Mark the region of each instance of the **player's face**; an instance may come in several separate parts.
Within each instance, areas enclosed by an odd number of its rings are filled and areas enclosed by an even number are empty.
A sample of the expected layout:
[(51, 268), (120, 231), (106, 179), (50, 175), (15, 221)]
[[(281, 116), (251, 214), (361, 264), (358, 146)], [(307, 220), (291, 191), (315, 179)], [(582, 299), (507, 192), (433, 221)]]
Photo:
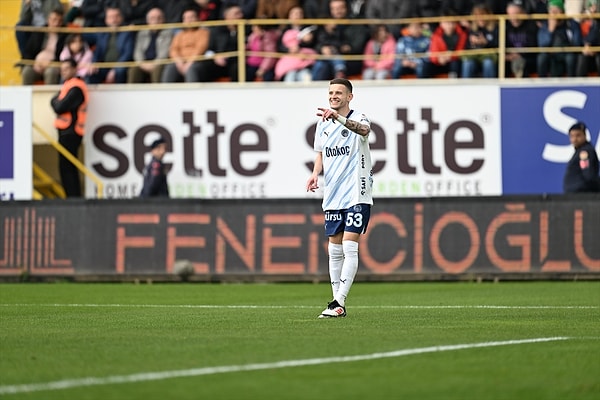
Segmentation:
[(331, 109), (336, 110), (343, 109), (344, 107), (348, 107), (351, 100), (353, 96), (344, 85), (340, 84), (332, 84), (329, 88), (329, 102)]
[(580, 147), (582, 145), (586, 142), (586, 134), (582, 130), (576, 129), (574, 129), (569, 132), (569, 138), (572, 145), (576, 148)]

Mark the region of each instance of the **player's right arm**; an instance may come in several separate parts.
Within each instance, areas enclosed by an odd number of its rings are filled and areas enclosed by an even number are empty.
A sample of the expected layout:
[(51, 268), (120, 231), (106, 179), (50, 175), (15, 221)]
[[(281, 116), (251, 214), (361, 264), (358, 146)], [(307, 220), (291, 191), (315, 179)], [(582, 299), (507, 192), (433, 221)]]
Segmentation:
[(322, 157), (322, 153), (318, 152), (314, 162), (314, 165), (312, 174), (309, 178), (306, 186), (307, 192), (309, 191), (313, 192), (319, 188), (318, 183), (318, 177), (322, 170), (323, 166)]

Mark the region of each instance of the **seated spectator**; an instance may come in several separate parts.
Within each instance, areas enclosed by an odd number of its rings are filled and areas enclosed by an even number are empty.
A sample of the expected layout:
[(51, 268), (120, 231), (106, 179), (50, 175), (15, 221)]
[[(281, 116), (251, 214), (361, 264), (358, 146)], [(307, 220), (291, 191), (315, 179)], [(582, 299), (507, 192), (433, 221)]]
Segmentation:
[[(479, 4), (474, 6), (471, 14), (473, 18), (470, 24), (466, 49), (472, 50), (489, 48), (494, 49), (498, 48), (498, 29), (496, 20), (490, 19), (483, 19), (482, 16), (490, 16), (492, 14), (485, 4)], [(471, 78), (480, 76), (484, 78), (493, 78), (497, 77), (497, 64), (498, 56), (495, 50), (486, 54), (480, 53), (481, 54), (466, 55), (462, 57), (462, 78)]]
[(347, 61), (338, 56), (349, 55), (362, 55), (367, 41), (369, 40), (367, 26), (359, 24), (336, 24), (334, 20), (341, 20), (350, 18), (346, 2), (345, 0), (331, 0), (329, 3), (332, 23), (320, 27), (317, 34), (316, 45), (316, 50), (322, 55), (331, 57), (332, 58), (316, 60), (312, 70), (312, 80), (329, 80), (335, 77), (344, 77), (348, 75), (353, 75), (362, 72), (362, 61)]
[[(426, 59), (424, 55), (429, 51), (430, 43), (430, 37), (423, 34), (423, 25), (419, 22), (411, 22), (403, 31), (404, 34), (398, 39), (396, 46), (396, 55), (401, 56), (396, 59), (392, 73), (393, 79), (398, 79), (407, 74), (415, 74), (417, 78), (425, 78), (425, 71)], [(421, 56), (415, 56), (415, 54), (424, 54)]]
[(197, 8), (188, 8), (183, 13), (182, 18), (182, 22), (188, 25), (176, 33), (172, 40), (169, 52), (169, 57), (173, 60), (173, 64), (168, 64), (164, 69), (162, 76), (162, 82), (206, 82), (208, 77), (207, 70), (210, 60), (198, 60), (198, 57), (204, 55), (208, 48), (210, 37), (210, 30), (197, 26), (198, 18)]
[(148, 82), (157, 83), (161, 82), (162, 75), (164, 64), (159, 62), (168, 58), (171, 44), (173, 37), (173, 31), (169, 29), (160, 29), (156, 26), (164, 23), (164, 12), (159, 8), (153, 8), (147, 12), (146, 18), (148, 29), (142, 30), (137, 33), (133, 56), (138, 65), (129, 68), (128, 73), (128, 83), (143, 83)]
[(242, 14), (241, 19), (252, 19), (256, 17), (257, 9), (257, 0), (222, 0), (222, 11), (223, 17), (226, 10), (234, 6), (238, 6)]
[[(93, 63), (107, 63), (128, 62), (132, 60), (135, 34), (129, 31), (116, 31), (122, 24), (123, 20), (120, 8), (110, 4), (105, 11), (105, 25), (114, 29), (109, 32), (99, 32), (94, 35), (95, 48), (93, 51)], [(127, 80), (127, 66), (112, 66), (110, 67), (93, 67), (92, 73), (89, 77), (89, 83), (96, 84), (105, 82), (108, 83), (125, 83)]]
[[(271, 25), (262, 26), (258, 25), (252, 25), (250, 34), (247, 39), (246, 50), (249, 52), (277, 52), (277, 44), (279, 37), (279, 32), (275, 26)], [(249, 54), (246, 58), (246, 81), (250, 82), (255, 80), (270, 81), (274, 81), (274, 68), (277, 61), (276, 57), (258, 55), (254, 54)]]
[(208, 21), (217, 20), (221, 19), (221, 0), (194, 0), (199, 9), (198, 13), (198, 17), (199, 21)]
[(516, 49), (524, 49), (537, 47), (537, 24), (532, 20), (521, 18), (526, 15), (521, 1), (516, 0), (509, 3), (506, 8), (506, 13), (508, 16), (505, 31), (505, 43), (507, 50), (505, 56), (506, 63), (505, 66), (506, 71), (511, 71), (516, 78), (527, 77), (536, 72), (536, 61), (537, 55), (534, 53), (521, 53)]
[(26, 60), (33, 60), (33, 65), (24, 65), (21, 72), (23, 85), (31, 85), (42, 78), (45, 84), (58, 84), (60, 79), (60, 71), (58, 67), (51, 66), (52, 62), (57, 61), (64, 45), (66, 34), (52, 31), (52, 28), (58, 28), (63, 27), (63, 10), (60, 8), (49, 13), (47, 21), (48, 32), (32, 32), (25, 47), (25, 53), (23, 58)]
[(291, 9), (287, 18), (294, 22), (284, 29), (280, 39), (278, 50), (283, 53), (289, 54), (280, 58), (275, 67), (275, 80), (283, 80), (287, 82), (301, 81), (306, 82), (311, 80), (311, 72), (310, 67), (316, 62), (310, 55), (316, 55), (314, 48), (316, 26), (304, 26), (299, 24), (300, 20), (304, 19), (304, 12), (302, 7), (297, 6)]
[(67, 35), (65, 40), (65, 44), (59, 57), (61, 62), (63, 61), (71, 59), (77, 62), (77, 70), (76, 75), (83, 79), (87, 78), (91, 71), (93, 57), (93, 53), (86, 42), (83, 39), (82, 34), (77, 33)]
[[(100, 27), (105, 26), (105, 13), (106, 7), (115, 2), (112, 0), (83, 0), (83, 1), (80, 7), (80, 13), (84, 20), (84, 27)], [(84, 38), (87, 39), (84, 34)]]
[(299, 7), (301, 2), (298, 0), (258, 0), (255, 18), (280, 19), (287, 19), (290, 11), (294, 7)]
[[(592, 47), (600, 46), (600, 19), (584, 18), (581, 23), (581, 27), (583, 38), (583, 44), (584, 48), (582, 52), (578, 57), (577, 76), (588, 76), (589, 72), (594, 69), (598, 73), (600, 73), (600, 52), (589, 49)], [(598, 0), (587, 0), (586, 14), (591, 14), (598, 13)]]
[[(560, 19), (555, 17), (560, 16), (564, 16), (564, 4), (562, 0), (551, 0), (548, 4), (548, 11), (549, 17), (547, 21), (543, 21), (538, 31), (538, 45), (541, 47), (558, 47), (583, 46), (581, 30), (578, 22), (573, 19)], [(575, 77), (576, 71), (578, 54), (573, 52), (547, 53), (546, 52), (537, 54), (537, 72), (540, 77), (555, 77), (562, 76)]]
[[(64, 9), (60, 1), (61, 0), (22, 0), (22, 4), (18, 21), (16, 27), (25, 26), (41, 27), (46, 25), (48, 20), (49, 15), (53, 10)], [(33, 32), (27, 31), (21, 31), (17, 30), (15, 33), (17, 44), (22, 58), (25, 58), (25, 47), (26, 47), (30, 37)]]
[(165, 22), (171, 24), (176, 23), (180, 23), (183, 12), (194, 4), (193, 0), (155, 0), (155, 6), (163, 10), (165, 17)]
[[(395, 1), (383, 0), (370, 0), (366, 2), (365, 11), (365, 17), (369, 19), (394, 19), (411, 18), (411, 0), (399, 0)], [(399, 25), (394, 24), (388, 26), (389, 31), (396, 35), (396, 38), (399, 38), (401, 30)]]
[(305, 17), (306, 19), (329, 18), (329, 6), (328, 1), (316, 0), (302, 0), (302, 5)]
[(147, 14), (151, 9), (155, 7), (155, 0), (119, 0), (119, 7), (121, 10), (123, 17), (123, 25), (142, 25), (146, 23), (146, 18)]
[(389, 79), (392, 74), (392, 70), (394, 66), (394, 59), (396, 47), (396, 42), (393, 36), (389, 31), (387, 25), (382, 24), (374, 27), (372, 36), (365, 46), (362, 78), (365, 80), (382, 80)]
[[(449, 77), (456, 77), (460, 76), (461, 68), (461, 61), (460, 57), (454, 54), (446, 54), (446, 52), (464, 50), (466, 45), (467, 38), (467, 34), (457, 21), (451, 20), (443, 20), (432, 34), (430, 48), (430, 62), (426, 64), (426, 70), (425, 74), (428, 78), (439, 74), (443, 74), (447, 73)], [(446, 14), (453, 14), (451, 11)], [(449, 18), (454, 15), (448, 15)]]
[[(219, 53), (234, 52), (238, 51), (237, 39), (238, 31), (236, 23), (222, 26), (216, 26), (211, 30), (209, 48), (209, 54), (215, 54), (209, 69), (208, 75), (204, 78), (207, 81), (214, 81), (221, 77), (226, 77), (234, 82), (238, 81), (238, 59), (237, 55), (229, 56), (222, 55)], [(224, 11), (223, 17), (225, 21), (238, 20), (244, 18), (241, 7), (235, 5), (227, 7)]]

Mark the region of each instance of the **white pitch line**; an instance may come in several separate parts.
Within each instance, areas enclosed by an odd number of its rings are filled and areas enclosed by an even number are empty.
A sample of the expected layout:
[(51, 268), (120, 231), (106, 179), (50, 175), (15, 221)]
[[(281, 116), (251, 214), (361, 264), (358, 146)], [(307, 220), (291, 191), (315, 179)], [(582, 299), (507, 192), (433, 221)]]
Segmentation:
[[(175, 305), (163, 304), (101, 304), (59, 303), (38, 304), (30, 303), (14, 303), (16, 304), (2, 303), (0, 306), (5, 307), (79, 307), (100, 308), (104, 307), (123, 308), (188, 308), (211, 309), (313, 309), (319, 306), (299, 305), (220, 305), (200, 304), (196, 305), (192, 304)], [(587, 305), (577, 306), (518, 306), (496, 305), (434, 305), (430, 306), (426, 305), (392, 305), (362, 306), (358, 305), (351, 308), (356, 309), (600, 309), (600, 306), (591, 306)]]
[(379, 353), (375, 353), (359, 355), (297, 360), (287, 360), (269, 363), (222, 366), (158, 372), (149, 372), (126, 375), (120, 375), (104, 377), (91, 377), (76, 379), (70, 379), (50, 382), (0, 386), (0, 395), (66, 389), (79, 387), (152, 381), (184, 377), (189, 377), (227, 373), (296, 367), (336, 363), (340, 363), (398, 357), (420, 354), (470, 349), (523, 344), (569, 340), (575, 338), (569, 337), (547, 337), (516, 340), (498, 341), (465, 344), (447, 345), (408, 349)]

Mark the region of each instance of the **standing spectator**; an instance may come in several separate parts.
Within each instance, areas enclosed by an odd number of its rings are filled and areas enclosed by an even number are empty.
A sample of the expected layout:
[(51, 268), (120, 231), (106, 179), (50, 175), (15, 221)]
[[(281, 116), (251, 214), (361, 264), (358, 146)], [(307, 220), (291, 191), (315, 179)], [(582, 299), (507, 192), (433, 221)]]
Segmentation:
[(152, 156), (151, 160), (144, 169), (143, 187), (139, 196), (143, 198), (156, 197), (169, 197), (169, 191), (165, 166), (162, 160), (167, 150), (165, 141), (162, 137), (152, 142), (150, 152)]
[[(473, 19), (470, 24), (466, 49), (494, 49), (498, 48), (498, 28), (496, 20), (492, 19), (485, 19), (481, 17), (493, 15), (485, 4), (479, 4), (474, 6), (471, 14)], [(480, 75), (484, 78), (493, 78), (497, 77), (497, 63), (498, 57), (496, 50), (492, 50), (491, 53), (471, 55), (466, 55), (462, 57), (462, 78), (472, 78)]]
[[(64, 10), (60, 0), (22, 0), (22, 4), (18, 21), (16, 25), (17, 27), (26, 26), (41, 27), (46, 25), (51, 12), (57, 10)], [(17, 44), (22, 58), (25, 58), (25, 47), (26, 47), (30, 37), (33, 32), (23, 31), (16, 30), (15, 33)]]
[(308, 19), (329, 18), (329, 0), (304, 0), (302, 3), (303, 10), (306, 18)]
[(169, 55), (173, 62), (165, 67), (162, 76), (162, 82), (204, 82), (207, 75), (206, 70), (211, 60), (197, 60), (198, 57), (204, 55), (208, 48), (210, 35), (210, 31), (204, 28), (197, 26), (198, 18), (197, 10), (194, 8), (189, 8), (184, 11), (182, 18), (184, 24), (189, 24), (180, 31), (174, 36), (170, 46)]
[(586, 133), (586, 124), (579, 122), (570, 127), (568, 133), (569, 139), (575, 150), (573, 155), (567, 165), (563, 182), (564, 193), (589, 192), (596, 192), (600, 191), (599, 163), (598, 156), (592, 144), (587, 140)]
[[(216, 53), (210, 66), (207, 76), (203, 78), (203, 81), (208, 81), (215, 80), (220, 77), (227, 77), (234, 82), (238, 81), (238, 59), (237, 55), (229, 56), (220, 55), (219, 53), (232, 52), (236, 52), (238, 48), (237, 40), (238, 36), (238, 26), (234, 23), (223, 26), (217, 26), (212, 29), (210, 34), (209, 53)], [(238, 6), (234, 5), (226, 8), (223, 16), (224, 20), (229, 21), (238, 20), (243, 18), (242, 9)]]
[[(459, 56), (452, 54), (443, 54), (450, 51), (464, 50), (466, 45), (467, 38), (467, 34), (457, 21), (451, 20), (443, 20), (432, 34), (430, 48), (430, 62), (425, 66), (428, 71), (424, 74), (428, 77), (446, 73), (451, 77), (459, 77), (461, 70), (461, 61)], [(454, 16), (452, 12), (448, 12), (448, 17)]]
[(396, 47), (396, 42), (387, 25), (382, 24), (374, 27), (372, 37), (365, 46), (362, 78), (365, 80), (382, 80), (389, 79), (392, 74), (392, 70), (394, 66), (394, 59)]
[[(246, 50), (250, 52), (271, 52), (273, 53), (277, 51), (277, 44), (279, 37), (279, 32), (275, 26), (271, 25), (262, 26), (258, 25), (252, 25), (250, 34), (247, 39)], [(274, 69), (277, 59), (271, 56), (254, 55), (250, 54), (246, 58), (246, 81), (253, 81), (257, 80), (266, 81), (274, 81)]]
[[(123, 31), (116, 31), (122, 24), (123, 20), (120, 8), (110, 4), (105, 11), (105, 25), (113, 29), (109, 32), (101, 32), (95, 34), (95, 45), (93, 63), (106, 63), (127, 62), (132, 60), (134, 44), (134, 36), (133, 32)], [(123, 66), (114, 66), (110, 67), (94, 68), (89, 78), (89, 83), (97, 84), (102, 82), (111, 83), (125, 83), (127, 79), (127, 67)]]
[(60, 54), (60, 60), (62, 61), (72, 59), (77, 62), (77, 76), (84, 79), (90, 74), (92, 65), (93, 53), (86, 42), (83, 39), (82, 35), (78, 33), (68, 34), (65, 40), (65, 44), (61, 53)]
[(60, 8), (51, 12), (48, 16), (47, 24), (48, 32), (34, 32), (30, 35), (24, 51), (24, 60), (33, 60), (33, 65), (24, 65), (21, 72), (23, 85), (33, 85), (38, 79), (43, 79), (45, 84), (59, 84), (59, 69), (50, 65), (51, 63), (58, 60), (64, 45), (66, 34), (53, 31), (52, 28), (58, 28), (63, 27), (63, 10)]
[[(57, 115), (54, 124), (58, 131), (59, 142), (73, 157), (78, 157), (78, 153), (84, 131), (87, 113), (88, 90), (84, 81), (76, 76), (77, 64), (75, 60), (69, 59), (61, 62), (61, 76), (64, 82), (59, 93), (51, 99), (51, 106)], [(59, 158), (59, 170), (62, 184), (67, 197), (81, 197), (81, 188), (79, 171), (75, 165), (61, 154)]]
[(348, 12), (347, 4), (345, 0), (331, 0), (329, 4), (332, 23), (321, 27), (317, 34), (317, 50), (321, 55), (333, 57), (334, 58), (317, 60), (313, 67), (313, 80), (328, 80), (334, 77), (344, 77), (362, 72), (362, 61), (347, 61), (337, 56), (352, 55), (362, 55), (366, 44), (369, 38), (368, 29), (365, 25), (357, 24), (346, 25), (340, 24), (336, 24), (334, 20), (352, 19)]
[(524, 49), (537, 47), (537, 24), (532, 20), (524, 18), (526, 14), (521, 1), (516, 0), (511, 2), (507, 5), (506, 12), (508, 17), (505, 29), (505, 36), (506, 48), (514, 50), (507, 50), (505, 56), (506, 63), (505, 67), (507, 71), (511, 71), (515, 77), (519, 78), (523, 77), (527, 77), (536, 72), (536, 61), (537, 55), (534, 53), (520, 53), (517, 49)]
[(133, 57), (133, 59), (139, 64), (128, 69), (128, 83), (139, 83), (148, 82), (157, 83), (161, 82), (162, 73), (164, 68), (161, 62), (169, 57), (169, 52), (173, 36), (173, 31), (169, 29), (161, 29), (156, 26), (164, 24), (164, 12), (159, 8), (153, 8), (148, 11), (146, 18), (148, 28), (137, 33)]
[[(372, 193), (373, 175), (371, 157), (369, 146), (370, 120), (363, 114), (350, 108), (350, 103), (353, 98), (352, 85), (346, 78), (336, 78), (330, 82), (328, 94), (330, 108), (318, 108), (317, 115), (322, 118), (317, 124), (313, 148), (317, 152), (312, 173), (306, 184), (307, 191), (315, 191), (318, 187), (319, 174), (323, 172), (325, 185), (322, 206), (325, 216), (325, 233), (328, 238), (329, 272), (333, 295), (333, 299), (318, 318), (346, 317), (346, 300), (357, 272), (359, 259), (358, 255), (360, 235), (366, 232), (373, 203)], [(346, 149), (339, 154), (335, 149)]]
[(304, 19), (304, 12), (302, 7), (298, 6), (292, 8), (289, 13), (288, 19), (292, 20), (292, 24), (284, 29), (280, 39), (279, 47), (279, 51), (289, 54), (280, 58), (275, 67), (275, 80), (283, 80), (287, 82), (302, 81), (306, 82), (311, 80), (311, 74), (310, 67), (314, 64), (315, 60), (309, 56), (317, 54), (314, 48), (316, 26), (306, 26), (300, 25), (300, 20)]
[(146, 18), (147, 14), (151, 9), (155, 7), (155, 0), (119, 0), (119, 7), (123, 15), (124, 25), (142, 25), (146, 23)]
[[(430, 37), (423, 34), (423, 25), (419, 22), (411, 22), (403, 31), (404, 34), (398, 39), (396, 46), (396, 54), (401, 57), (396, 59), (392, 73), (393, 79), (397, 79), (407, 74), (415, 74), (417, 78), (425, 78), (426, 55), (430, 46)], [(417, 57), (416, 54), (423, 54)]]
[[(560, 19), (555, 17), (564, 16), (564, 5), (562, 0), (550, 0), (548, 7), (549, 19), (542, 23), (538, 31), (538, 45), (541, 47), (560, 47), (583, 46), (581, 30), (578, 22), (573, 19)], [(562, 76), (575, 77), (576, 71), (578, 54), (574, 52), (549, 53), (543, 52), (537, 55), (537, 72), (540, 77), (545, 77), (549, 76), (554, 77)]]
[[(583, 38), (583, 44), (584, 48), (582, 52), (578, 57), (577, 76), (587, 76), (590, 70), (590, 66), (600, 73), (600, 52), (591, 51), (590, 47), (600, 46), (600, 19), (585, 18), (581, 23), (581, 27)], [(598, 12), (598, 0), (587, 0), (587, 5), (586, 14), (593, 14)]]

